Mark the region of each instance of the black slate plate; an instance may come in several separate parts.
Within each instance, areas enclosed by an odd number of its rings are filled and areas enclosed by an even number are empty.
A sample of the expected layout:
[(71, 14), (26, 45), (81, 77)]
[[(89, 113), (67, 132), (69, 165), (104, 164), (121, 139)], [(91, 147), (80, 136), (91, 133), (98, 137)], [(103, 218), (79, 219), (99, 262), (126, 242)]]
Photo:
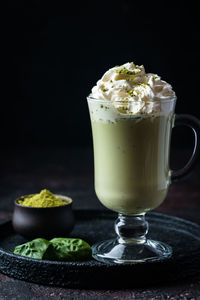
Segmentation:
[[(114, 264), (109, 265), (98, 262), (94, 260), (82, 262), (58, 262), (37, 260), (19, 256), (12, 254), (14, 247), (26, 241), (23, 237), (14, 232), (10, 221), (5, 222), (0, 225), (0, 271), (9, 276), (23, 280), (42, 284), (62, 286), (78, 288), (121, 288), (139, 286), (155, 283), (175, 280), (196, 274), (200, 269), (200, 225), (175, 217), (158, 213), (152, 212), (147, 215), (147, 219), (150, 224), (149, 237), (165, 242), (172, 246), (173, 250), (173, 256), (169, 259), (164, 261), (135, 264), (120, 265)], [(91, 244), (102, 240), (111, 238), (115, 235), (113, 227), (116, 214), (109, 212), (87, 211), (75, 211), (76, 219), (76, 225), (71, 236), (83, 238)]]

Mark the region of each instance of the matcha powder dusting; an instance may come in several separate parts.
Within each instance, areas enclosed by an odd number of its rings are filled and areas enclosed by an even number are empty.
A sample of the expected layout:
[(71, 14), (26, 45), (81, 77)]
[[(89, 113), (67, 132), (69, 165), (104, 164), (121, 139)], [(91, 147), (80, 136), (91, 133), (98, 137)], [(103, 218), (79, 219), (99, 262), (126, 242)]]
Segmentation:
[(35, 194), (22, 197), (19, 201), (18, 199), (18, 203), (25, 206), (36, 207), (50, 207), (63, 206), (67, 204), (66, 202), (61, 200), (62, 199), (56, 196), (48, 190), (46, 189), (43, 190), (40, 190), (42, 191), (38, 194)]

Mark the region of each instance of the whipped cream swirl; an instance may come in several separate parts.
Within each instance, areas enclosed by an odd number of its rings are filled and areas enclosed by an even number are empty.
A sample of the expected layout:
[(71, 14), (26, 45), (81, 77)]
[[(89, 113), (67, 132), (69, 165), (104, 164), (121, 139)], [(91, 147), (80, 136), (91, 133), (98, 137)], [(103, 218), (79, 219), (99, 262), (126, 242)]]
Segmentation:
[(120, 107), (119, 102), (123, 102), (126, 103), (127, 107), (126, 113), (130, 114), (145, 113), (149, 113), (156, 112), (160, 111), (160, 102), (155, 100), (175, 98), (175, 93), (172, 89), (172, 86), (163, 80), (161, 80), (161, 77), (155, 74), (150, 73), (146, 73), (143, 65), (139, 66), (131, 62), (120, 66), (116, 66), (108, 70), (92, 89), (91, 97), (102, 100), (109, 100), (113, 102), (115, 107)]

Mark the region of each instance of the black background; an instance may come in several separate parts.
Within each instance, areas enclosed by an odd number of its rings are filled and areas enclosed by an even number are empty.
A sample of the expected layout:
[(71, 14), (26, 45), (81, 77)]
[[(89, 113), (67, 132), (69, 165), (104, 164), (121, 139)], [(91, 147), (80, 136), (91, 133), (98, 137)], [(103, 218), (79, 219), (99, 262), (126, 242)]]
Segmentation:
[[(200, 83), (199, 76), (199, 11), (195, 2), (180, 3), (176, 6), (164, 1), (158, 3), (126, 0), (122, 1), (81, 1), (65, 2), (17, 1), (7, 1), (6, 8), (3, 12), (4, 16), (3, 30), (5, 38), (2, 43), (3, 52), (2, 59), (2, 72), (3, 78), (1, 104), (1, 145), (8, 147), (33, 145), (38, 146), (48, 145), (67, 146), (88, 146), (92, 145), (90, 123), (86, 98), (93, 86), (108, 68), (128, 62), (133, 61), (138, 64), (144, 64), (146, 71), (158, 74), (172, 85), (178, 97), (176, 112), (193, 114), (200, 118), (199, 101), (200, 103), (199, 90)], [(186, 136), (183, 132), (179, 136)]]

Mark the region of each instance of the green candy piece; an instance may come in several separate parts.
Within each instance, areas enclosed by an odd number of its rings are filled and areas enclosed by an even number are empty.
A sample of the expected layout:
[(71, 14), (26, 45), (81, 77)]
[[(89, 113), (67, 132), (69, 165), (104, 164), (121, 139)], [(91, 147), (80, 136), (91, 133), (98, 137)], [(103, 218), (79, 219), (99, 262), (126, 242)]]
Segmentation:
[(54, 254), (55, 260), (68, 261), (76, 261), (87, 260), (91, 258), (92, 251), (90, 246), (88, 243), (81, 239), (75, 238), (55, 238), (51, 240), (50, 241), (54, 249)]
[(16, 246), (13, 252), (15, 254), (32, 258), (39, 259), (51, 259), (52, 257), (52, 246), (50, 242), (42, 238), (38, 238), (36, 239), (35, 239), (26, 243)]

